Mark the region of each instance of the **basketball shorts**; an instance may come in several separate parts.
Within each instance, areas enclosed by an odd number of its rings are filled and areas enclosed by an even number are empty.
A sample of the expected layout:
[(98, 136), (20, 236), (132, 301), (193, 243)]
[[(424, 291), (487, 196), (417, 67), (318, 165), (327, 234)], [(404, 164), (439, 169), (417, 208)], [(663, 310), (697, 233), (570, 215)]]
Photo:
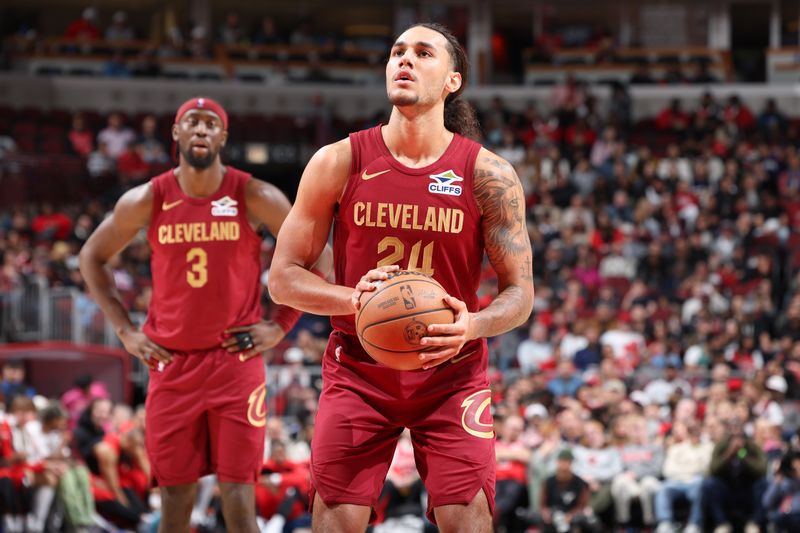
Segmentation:
[(352, 504), (376, 507), (400, 435), (405, 427), (409, 428), (418, 472), (429, 493), (427, 516), (435, 524), (433, 508), (455, 504), (469, 504), (482, 488), (487, 498), (490, 510), (494, 512), (495, 472), (494, 432), (491, 410), (491, 397), (486, 370), (487, 356), (484, 340), (467, 345), (456, 358), (431, 370), (398, 371), (377, 364), (364, 353), (357, 339), (335, 331), (331, 336), (323, 361), (323, 389), (316, 418), (311, 461), (312, 485), (311, 503), (316, 492), (327, 505)]
[(146, 446), (153, 473), (159, 485), (166, 486), (192, 483), (202, 476), (215, 473), (221, 482), (242, 483), (255, 483), (263, 461), (266, 418), (266, 394), (264, 365), (261, 356), (241, 362), (236, 354), (231, 354), (221, 348), (184, 355), (173, 354), (173, 361), (161, 371), (151, 370), (146, 405)]

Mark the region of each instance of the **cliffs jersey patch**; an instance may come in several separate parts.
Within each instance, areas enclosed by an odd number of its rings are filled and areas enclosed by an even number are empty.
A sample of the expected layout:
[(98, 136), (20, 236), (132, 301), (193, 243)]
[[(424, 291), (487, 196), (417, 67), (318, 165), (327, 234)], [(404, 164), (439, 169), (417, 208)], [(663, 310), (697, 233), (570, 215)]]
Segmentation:
[(460, 196), (462, 193), (462, 187), (456, 183), (463, 181), (463, 178), (458, 176), (452, 170), (448, 170), (442, 173), (428, 176), (434, 181), (428, 184), (428, 191), (435, 194), (441, 194), (455, 196)]
[(228, 195), (222, 198), (211, 202), (212, 208), (211, 212), (213, 216), (235, 216), (239, 213), (237, 208), (238, 202), (232, 199)]

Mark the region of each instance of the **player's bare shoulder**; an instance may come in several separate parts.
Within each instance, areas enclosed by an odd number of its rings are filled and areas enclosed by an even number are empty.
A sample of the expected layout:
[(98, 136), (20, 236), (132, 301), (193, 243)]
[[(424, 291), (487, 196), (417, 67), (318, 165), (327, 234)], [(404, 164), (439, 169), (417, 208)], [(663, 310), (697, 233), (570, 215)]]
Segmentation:
[(248, 207), (258, 204), (268, 208), (273, 206), (282, 205), (288, 202), (285, 195), (279, 188), (272, 184), (254, 177), (246, 181), (245, 188), (245, 195)]
[(122, 223), (128, 226), (134, 226), (142, 228), (148, 225), (152, 217), (153, 203), (153, 189), (151, 181), (137, 186), (127, 191), (120, 197), (114, 209), (114, 217), (117, 223)]
[(344, 168), (349, 170), (352, 161), (351, 144), (349, 138), (345, 138), (335, 142), (324, 146), (318, 150), (314, 157), (318, 157), (326, 163), (334, 166), (339, 169)]
[(473, 187), (475, 199), (482, 216), (486, 235), (487, 247), (497, 247), (499, 251), (504, 248), (513, 255), (529, 252), (529, 248), (525, 218), (525, 206), (524, 195), (520, 180), (513, 166), (501, 157), (482, 147), (478, 154), (475, 166)]
[(346, 138), (339, 141), (324, 146), (317, 151), (310, 162), (320, 169), (328, 172), (329, 177), (339, 180), (339, 179), (346, 180), (351, 168), (352, 162), (352, 156), (350, 139)]
[(350, 174), (353, 159), (351, 151), (351, 145), (349, 137), (322, 147), (314, 154), (306, 167), (302, 177), (298, 194), (298, 201), (310, 201), (314, 204), (330, 204), (338, 201), (344, 189)]

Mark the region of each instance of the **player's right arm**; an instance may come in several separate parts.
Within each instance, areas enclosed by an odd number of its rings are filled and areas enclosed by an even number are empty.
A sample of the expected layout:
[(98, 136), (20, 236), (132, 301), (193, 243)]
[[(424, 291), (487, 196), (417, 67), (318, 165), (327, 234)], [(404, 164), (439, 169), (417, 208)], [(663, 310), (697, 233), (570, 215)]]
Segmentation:
[(108, 261), (128, 244), (140, 230), (148, 225), (152, 212), (152, 186), (148, 183), (134, 188), (125, 193), (118, 201), (112, 214), (101, 223), (86, 242), (80, 252), (80, 270), (90, 292), (112, 325), (127, 351), (149, 365), (159, 362), (170, 363), (171, 355), (168, 351), (152, 342), (131, 321), (115, 285), (112, 273), (107, 266)]
[(330, 283), (309, 271), (318, 259), (328, 239), (335, 210), (348, 179), (352, 161), (350, 139), (345, 139), (322, 148), (311, 158), (301, 178), (296, 199), (280, 230), (270, 270), (268, 286), (273, 301), (307, 312), (322, 315), (346, 315), (355, 313), (355, 302), (360, 291), (373, 290), (370, 281), (387, 278), (385, 272), (373, 269), (363, 277), (356, 289)]

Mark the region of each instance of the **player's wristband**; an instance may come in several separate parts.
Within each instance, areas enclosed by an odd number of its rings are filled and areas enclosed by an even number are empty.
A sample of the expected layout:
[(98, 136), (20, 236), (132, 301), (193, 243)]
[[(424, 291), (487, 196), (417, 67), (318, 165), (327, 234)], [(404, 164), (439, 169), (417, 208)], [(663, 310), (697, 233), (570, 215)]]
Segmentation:
[(277, 308), (273, 315), (272, 319), (286, 334), (292, 329), (299, 319), (303, 312), (287, 306), (282, 305), (277, 307)]
[[(299, 319), (303, 312), (290, 307), (281, 305), (277, 307), (276, 311), (273, 314), (272, 320), (287, 334), (292, 329)], [(311, 268), (310, 271), (321, 278), (325, 279), (325, 275), (319, 270), (315, 268)]]

